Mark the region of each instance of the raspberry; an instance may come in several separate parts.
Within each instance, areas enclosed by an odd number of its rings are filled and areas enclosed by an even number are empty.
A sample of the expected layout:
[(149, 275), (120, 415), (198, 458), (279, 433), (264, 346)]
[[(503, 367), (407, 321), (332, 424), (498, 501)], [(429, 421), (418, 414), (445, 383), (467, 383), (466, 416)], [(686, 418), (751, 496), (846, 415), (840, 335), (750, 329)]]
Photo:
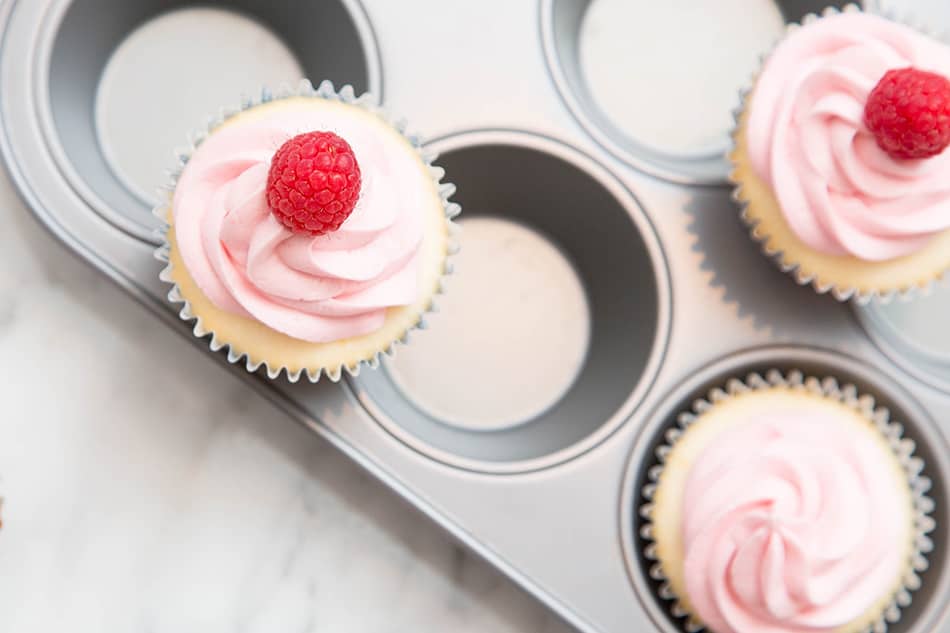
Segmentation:
[(283, 144), (273, 156), (267, 180), (266, 197), (271, 211), (280, 222), (294, 233), (318, 236), (337, 230), (352, 212), (358, 199), (361, 186), (361, 172), (352, 148), (343, 138), (331, 132), (314, 131), (295, 136)]
[(950, 143), (950, 80), (941, 75), (912, 68), (905, 68), (887, 72), (870, 93), (864, 111), (865, 124), (874, 135), (878, 145), (894, 159), (919, 159), (931, 157), (941, 153)]

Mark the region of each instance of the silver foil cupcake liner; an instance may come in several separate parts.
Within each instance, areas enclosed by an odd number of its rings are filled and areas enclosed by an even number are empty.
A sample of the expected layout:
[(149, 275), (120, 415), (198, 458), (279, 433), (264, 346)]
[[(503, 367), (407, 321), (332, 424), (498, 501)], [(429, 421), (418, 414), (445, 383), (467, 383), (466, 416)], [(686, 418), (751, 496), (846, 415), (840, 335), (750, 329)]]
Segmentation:
[[(896, 289), (863, 291), (858, 288), (820, 282), (817, 274), (804, 271), (797, 262), (786, 261), (784, 250), (769, 247), (770, 235), (759, 230), (759, 223), (749, 215), (750, 202), (743, 197), (742, 184), (736, 177), (733, 168), (729, 175), (729, 182), (733, 187), (732, 198), (739, 207), (741, 220), (746, 225), (753, 240), (759, 244), (763, 253), (777, 264), (779, 269), (788, 274), (801, 286), (810, 286), (819, 294), (829, 294), (841, 302), (852, 301), (861, 306), (874, 301), (887, 304), (895, 299), (907, 301), (917, 296), (930, 294), (937, 285), (950, 286), (950, 277), (947, 270), (924, 285), (915, 285)], [(842, 13), (859, 12), (872, 13), (902, 24), (941, 41), (947, 39), (910, 20), (895, 15), (889, 11), (877, 11), (870, 8), (864, 9), (855, 4), (848, 4), (844, 8), (828, 7), (819, 14), (812, 13), (805, 16), (800, 23), (790, 23), (770, 51), (761, 56), (760, 69), (774, 50), (790, 33), (817, 20)], [(749, 86), (739, 91), (739, 102), (733, 113), (735, 125), (727, 158), (735, 167), (732, 157), (738, 149), (738, 135), (742, 115), (758, 74), (756, 71)]]
[(766, 372), (749, 374), (744, 380), (733, 378), (725, 386), (711, 389), (705, 398), (694, 401), (690, 410), (681, 413), (663, 435), (663, 443), (653, 451), (657, 462), (647, 470), (647, 481), (640, 490), (641, 502), (638, 512), (643, 521), (638, 535), (648, 543), (642, 552), (648, 563), (648, 576), (658, 584), (657, 595), (662, 601), (670, 603), (671, 614), (681, 622), (685, 631), (692, 633), (704, 630), (702, 623), (684, 607), (670, 585), (657, 555), (652, 523), (653, 501), (667, 459), (677, 441), (700, 416), (720, 402), (746, 393), (781, 388), (810, 393), (840, 402), (867, 418), (883, 434), (906, 474), (913, 500), (914, 550), (900, 587), (882, 613), (881, 617), (865, 630), (874, 633), (886, 633), (888, 626), (900, 620), (901, 610), (910, 605), (913, 592), (921, 586), (921, 575), (929, 566), (926, 556), (934, 547), (929, 534), (937, 526), (932, 516), (936, 503), (927, 495), (933, 483), (923, 472), (925, 462), (914, 454), (916, 446), (914, 440), (904, 437), (904, 425), (891, 419), (889, 410), (876, 404), (872, 396), (859, 393), (854, 385), (841, 386), (834, 377), (819, 379), (795, 370), (784, 373), (775, 368)]
[[(433, 164), (438, 156), (423, 149), (420, 137), (408, 132), (405, 120), (394, 117), (379, 105), (373, 96), (368, 93), (356, 96), (351, 85), (345, 85), (338, 92), (330, 81), (324, 81), (315, 89), (309, 80), (303, 79), (294, 87), (284, 86), (274, 92), (265, 87), (257, 97), (244, 99), (238, 107), (224, 107), (200, 128), (188, 137), (188, 145), (174, 150), (175, 166), (169, 173), (170, 181), (160, 191), (161, 202), (152, 211), (162, 222), (158, 232), (162, 242), (153, 255), (165, 265), (159, 278), (172, 286), (167, 296), (170, 302), (181, 305), (178, 315), (184, 321), (193, 323), (193, 334), (198, 338), (207, 338), (212, 352), (225, 350), (227, 361), (232, 364), (242, 363), (248, 372), (254, 373), (263, 367), (268, 378), (277, 379), (283, 372), (291, 383), (297, 382), (303, 374), (312, 382), (316, 382), (323, 376), (334, 382), (341, 380), (344, 370), (352, 376), (357, 376), (363, 366), (378, 367), (383, 355), (392, 356), (397, 345), (407, 343), (413, 330), (427, 328), (426, 316), (437, 310), (436, 298), (444, 292), (444, 278), (452, 272), (451, 257), (458, 252), (457, 234), (459, 226), (453, 221), (461, 211), (460, 205), (449, 200), (456, 190), (454, 184), (442, 182), (445, 170)], [(448, 250), (436, 295), (420, 316), (419, 320), (385, 348), (376, 352), (372, 357), (353, 364), (319, 368), (303, 368), (293, 371), (281, 365), (272, 365), (265, 360), (255, 359), (231, 342), (221, 340), (216, 333), (204, 325), (201, 318), (195, 314), (171, 275), (172, 265), (169, 259), (168, 222), (172, 193), (185, 166), (196, 149), (217, 127), (238, 114), (265, 103), (295, 97), (320, 98), (358, 106), (376, 114), (391, 125), (410, 142), (425, 163), (436, 185), (444, 209), (448, 233)]]

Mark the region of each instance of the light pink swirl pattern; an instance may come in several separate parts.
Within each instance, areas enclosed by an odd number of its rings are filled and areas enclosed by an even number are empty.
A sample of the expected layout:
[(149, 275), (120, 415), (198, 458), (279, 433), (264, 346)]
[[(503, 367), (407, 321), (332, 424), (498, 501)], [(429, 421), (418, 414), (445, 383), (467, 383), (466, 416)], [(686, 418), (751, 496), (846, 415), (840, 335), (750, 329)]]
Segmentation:
[(915, 253), (934, 235), (950, 229), (950, 151), (926, 160), (894, 160), (878, 147), (862, 118), (867, 96), (888, 69), (913, 67), (950, 76), (950, 48), (901, 25), (866, 13), (850, 12), (821, 18), (790, 33), (769, 57), (756, 83), (749, 112), (747, 132), (749, 158), (758, 176), (770, 185), (793, 232), (812, 249), (831, 255), (850, 255), (867, 261), (880, 261)]
[[(373, 332), (383, 325), (387, 308), (411, 304), (417, 297), (418, 272), (417, 255), (423, 234), (422, 193), (418, 189), (419, 158), (389, 135), (380, 134), (378, 124), (357, 107), (332, 106), (324, 108), (283, 106), (241, 118), (219, 129), (197, 148), (179, 179), (173, 199), (174, 231), (182, 258), (199, 288), (218, 308), (257, 320), (292, 337), (311, 342), (329, 342)], [(318, 237), (292, 234), (271, 215), (265, 197), (267, 173), (273, 153), (289, 138), (310, 130), (330, 130), (348, 140), (362, 169), (363, 185), (357, 206), (338, 231)]]
[(715, 438), (697, 457), (686, 483), (683, 511), (684, 575), (690, 604), (709, 629), (718, 633), (777, 633), (829, 631), (853, 621), (894, 590), (906, 560), (906, 513), (901, 511), (900, 491), (895, 487), (894, 469), (882, 461), (882, 449), (870, 435), (844, 426), (833, 411), (815, 407), (764, 414), (768, 418), (746, 421)]

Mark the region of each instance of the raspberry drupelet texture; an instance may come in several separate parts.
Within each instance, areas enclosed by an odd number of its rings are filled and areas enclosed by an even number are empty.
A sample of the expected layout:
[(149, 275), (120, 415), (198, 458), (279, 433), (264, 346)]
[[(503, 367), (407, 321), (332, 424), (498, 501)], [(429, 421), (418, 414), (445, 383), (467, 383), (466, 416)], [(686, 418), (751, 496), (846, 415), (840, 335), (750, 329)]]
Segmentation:
[(266, 198), (271, 211), (282, 224), (295, 233), (317, 236), (337, 230), (352, 212), (358, 200), (362, 182), (360, 169), (352, 149), (346, 141), (335, 133), (324, 131), (312, 131), (295, 136), (283, 144), (273, 156), (267, 180)]
[(940, 154), (950, 143), (950, 80), (941, 75), (912, 68), (905, 68), (888, 71), (870, 93), (865, 106), (864, 116), (865, 124), (874, 135), (878, 145), (894, 159), (924, 159)]

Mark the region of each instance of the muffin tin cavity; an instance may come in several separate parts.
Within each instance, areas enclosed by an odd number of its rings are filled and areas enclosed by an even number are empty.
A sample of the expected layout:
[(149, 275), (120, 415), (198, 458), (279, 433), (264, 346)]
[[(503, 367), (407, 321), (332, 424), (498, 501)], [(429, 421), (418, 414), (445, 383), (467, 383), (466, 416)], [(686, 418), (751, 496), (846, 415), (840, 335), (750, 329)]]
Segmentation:
[(765, 374), (773, 368), (784, 373), (799, 370), (806, 376), (835, 378), (841, 386), (854, 384), (860, 393), (874, 396), (877, 406), (889, 409), (891, 423), (900, 423), (904, 429), (903, 437), (915, 441), (915, 453), (925, 464), (923, 475), (931, 480), (933, 486), (926, 494), (936, 505), (930, 516), (938, 527), (929, 533), (934, 548), (926, 556), (930, 566), (920, 575), (921, 587), (913, 592), (911, 605), (902, 608), (900, 621), (889, 626), (888, 633), (922, 633), (937, 630), (947, 616), (946, 606), (950, 597), (950, 555), (947, 530), (939, 528), (947, 519), (947, 488), (950, 483), (950, 452), (943, 436), (920, 405), (887, 376), (869, 367), (867, 363), (828, 351), (801, 347), (774, 347), (742, 352), (707, 366), (686, 379), (666, 397), (641, 430), (631, 455), (621, 500), (621, 537), (630, 579), (644, 608), (660, 631), (671, 633), (686, 630), (686, 620), (672, 614), (672, 601), (659, 596), (661, 582), (650, 572), (654, 562), (646, 558), (643, 553), (650, 542), (642, 532), (646, 523), (639, 510), (647, 502), (641, 492), (650, 479), (648, 471), (658, 465), (655, 450), (665, 443), (664, 435), (675, 426), (679, 414), (690, 410), (695, 400), (706, 398), (711, 389), (724, 386), (731, 378), (745, 379), (751, 373)]
[(650, 0), (542, 0), (542, 30), (548, 66), (562, 98), (582, 126), (598, 142), (617, 157), (646, 172), (678, 182), (701, 184), (723, 182), (728, 170), (725, 158), (740, 90), (747, 88), (764, 55), (782, 35), (786, 24), (840, 2), (805, 0), (725, 0), (709, 3), (681, 0), (658, 2)]
[[(209, 114), (218, 110), (225, 95), (255, 94), (264, 86), (298, 81), (305, 74), (295, 57), (274, 34), (253, 20), (227, 10), (201, 7), (174, 10), (148, 21), (130, 34), (111, 55), (101, 76), (95, 104), (95, 121), (101, 149), (111, 169), (129, 190), (146, 203), (157, 204), (157, 191), (166, 181), (165, 172), (168, 166), (168, 151), (159, 151), (165, 139), (182, 138), (182, 131), (191, 130)], [(154, 98), (158, 95), (188, 94), (188, 98), (170, 102)], [(213, 45), (203, 54), (193, 49), (199, 41), (204, 48), (210, 38)], [(177, 42), (174, 48), (163, 46), (163, 42)]]
[[(665, 263), (652, 228), (634, 198), (603, 167), (563, 144), (521, 132), (468, 132), (435, 142), (432, 147), (459, 190), (453, 199), (463, 205), (462, 252), (470, 251), (447, 282), (454, 309), (432, 319), (439, 331), (414, 334), (411, 348), (399, 349), (397, 359), (378, 372), (364, 372), (350, 384), (367, 410), (393, 435), (430, 457), (458, 467), (487, 472), (516, 472), (538, 469), (574, 457), (606, 437), (628, 417), (652, 382), (665, 347), (670, 309), (670, 290)], [(463, 362), (474, 344), (478, 363)]]
[[(590, 325), (589, 308), (582, 283), (570, 262), (551, 241), (532, 229), (502, 217), (503, 213), (461, 219), (463, 247), (453, 262), (457, 274), (447, 279), (445, 296), (439, 301), (440, 311), (429, 318), (431, 329), (417, 336), (386, 365), (390, 376), (403, 393), (427, 414), (453, 426), (473, 430), (501, 430), (523, 424), (544, 413), (569, 390), (583, 364), (589, 342)], [(531, 384), (526, 390), (523, 366), (503, 361), (502, 350), (513, 357), (532, 359)], [(445, 372), (432, 371), (435, 357), (449, 369)]]
[(870, 337), (891, 360), (920, 381), (944, 392), (950, 394), (950, 331), (947, 327), (947, 316), (950, 312), (950, 287), (941, 283), (930, 295), (917, 297), (912, 301), (895, 301), (885, 304), (877, 302), (855, 308), (858, 318)]
[(352, 84), (357, 92), (381, 92), (380, 64), (373, 34), (362, 8), (353, 0), (301, 3), (289, 12), (280, 3), (252, 0), (206, 3), (166, 1), (77, 0), (63, 4), (48, 45), (48, 98), (41, 106), (48, 108), (48, 141), (66, 179), (87, 205), (126, 232), (148, 241), (157, 222), (149, 213), (156, 200), (156, 187), (166, 183), (165, 171), (173, 164), (172, 152), (223, 106), (239, 104), (242, 98), (258, 94), (264, 86), (277, 90), (281, 82), (294, 83), (302, 77)]

